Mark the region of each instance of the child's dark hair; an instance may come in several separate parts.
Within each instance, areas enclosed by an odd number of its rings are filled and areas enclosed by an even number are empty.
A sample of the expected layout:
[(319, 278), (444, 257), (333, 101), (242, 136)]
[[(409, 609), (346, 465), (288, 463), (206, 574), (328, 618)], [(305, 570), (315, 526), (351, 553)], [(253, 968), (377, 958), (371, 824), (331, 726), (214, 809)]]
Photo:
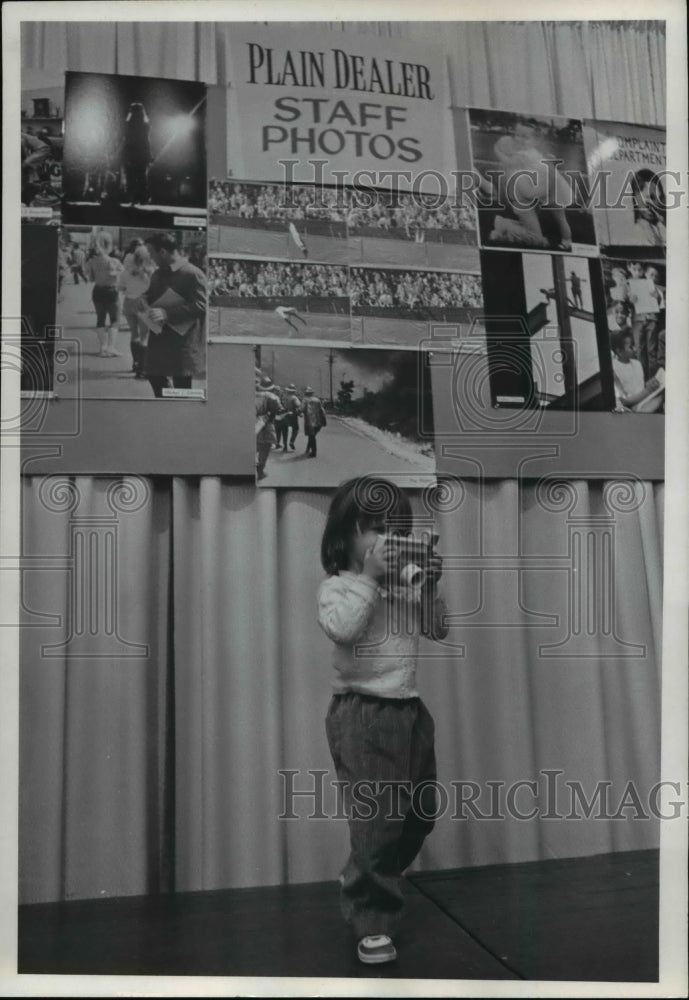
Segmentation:
[(396, 484), (382, 477), (365, 476), (350, 479), (339, 486), (331, 502), (321, 544), (321, 560), (324, 570), (331, 575), (336, 575), (349, 566), (351, 540), (357, 529), (366, 530), (369, 526), (382, 520), (391, 532), (410, 533), (412, 529), (413, 515), (409, 498)]
[(657, 221), (665, 221), (666, 211), (665, 196), (659, 175), (647, 168), (642, 168), (633, 175), (632, 182), (633, 210), (635, 223), (641, 217), (639, 205), (642, 197), (642, 190), (645, 185), (649, 185), (649, 192), (645, 202), (646, 209), (650, 209)]
[(611, 334), (610, 341), (611, 347), (615, 354), (617, 354), (624, 349), (625, 343), (628, 339), (633, 341), (633, 336), (631, 331), (617, 331)]

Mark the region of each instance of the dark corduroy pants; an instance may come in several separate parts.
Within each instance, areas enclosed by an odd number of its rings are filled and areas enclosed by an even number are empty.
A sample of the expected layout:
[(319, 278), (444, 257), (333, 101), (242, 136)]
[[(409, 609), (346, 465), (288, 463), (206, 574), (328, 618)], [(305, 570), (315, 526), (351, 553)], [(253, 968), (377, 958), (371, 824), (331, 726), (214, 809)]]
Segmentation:
[(350, 832), (351, 853), (341, 874), (341, 900), (343, 915), (358, 938), (368, 935), (394, 933), (403, 911), (401, 876), (417, 855), (425, 838), (433, 828), (437, 805), (433, 720), (420, 698), (389, 699), (349, 692), (333, 696), (326, 718), (326, 730), (330, 749), (341, 789)]

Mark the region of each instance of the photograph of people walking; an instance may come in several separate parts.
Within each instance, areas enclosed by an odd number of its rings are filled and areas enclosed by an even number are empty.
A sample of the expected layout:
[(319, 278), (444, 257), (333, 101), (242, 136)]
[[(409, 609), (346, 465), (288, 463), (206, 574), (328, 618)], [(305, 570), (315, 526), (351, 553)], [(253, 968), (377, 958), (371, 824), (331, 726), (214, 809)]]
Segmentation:
[(266, 486), (334, 486), (355, 469), (373, 468), (408, 485), (423, 486), (432, 481), (435, 469), (431, 388), (427, 354), (415, 351), (275, 345), (255, 345), (257, 479)]
[(68, 394), (72, 385), (79, 385), (84, 398), (156, 398), (167, 395), (201, 397), (205, 390), (205, 321), (206, 313), (205, 244), (203, 231), (186, 230), (182, 233), (113, 227), (62, 227), (58, 252), (58, 298), (57, 321), (63, 328), (69, 354), (66, 372), (79, 366), (79, 379), (69, 378), (62, 393)]

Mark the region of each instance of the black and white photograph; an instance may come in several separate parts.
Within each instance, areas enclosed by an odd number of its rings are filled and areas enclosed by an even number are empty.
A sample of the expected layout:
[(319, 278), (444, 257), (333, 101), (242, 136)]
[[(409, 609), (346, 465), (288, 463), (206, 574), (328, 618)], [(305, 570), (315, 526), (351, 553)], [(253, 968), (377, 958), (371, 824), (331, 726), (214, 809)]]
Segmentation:
[(352, 339), (354, 343), (417, 347), (428, 338), (438, 333), (441, 326), (450, 329), (454, 338), (463, 339), (478, 331), (483, 321), (483, 299), (480, 273), (463, 273), (437, 270), (433, 271), (398, 268), (354, 267), (350, 269), (349, 285), (352, 319)]
[(612, 410), (609, 387), (610, 369), (605, 331), (600, 330), (605, 316), (599, 262), (589, 258), (531, 253), (512, 254), (486, 251), (482, 254), (482, 265), (488, 347), (494, 403), (500, 406), (527, 406), (571, 410)]
[(61, 214), (65, 92), (64, 79), (54, 73), (25, 70), (22, 75), (21, 110), (21, 220), (33, 224), (59, 224)]
[(108, 74), (69, 72), (66, 78), (63, 221), (69, 224), (149, 226), (156, 228), (173, 228), (205, 221), (207, 200), (206, 177), (206, 87), (198, 82)]
[(351, 342), (349, 293), (348, 289), (349, 271), (347, 264), (337, 265), (321, 262), (297, 262), (286, 259), (237, 258), (233, 256), (209, 255), (208, 267), (210, 318), (208, 336), (226, 338), (259, 338), (338, 341), (346, 344)]
[(602, 259), (608, 326), (617, 408), (621, 412), (664, 413), (665, 390), (666, 294), (666, 270), (664, 261), (627, 259)]
[(347, 227), (347, 210), (345, 196), (341, 189), (319, 185), (275, 184), (211, 179), (209, 183), (208, 205), (209, 219), (209, 250), (259, 256), (346, 263), (348, 258)]
[(667, 237), (667, 210), (668, 198), (665, 184), (672, 178), (667, 178), (666, 129), (618, 122), (586, 121), (583, 126), (588, 169), (592, 185), (600, 182), (605, 195), (601, 203), (595, 205), (594, 215), (601, 251), (606, 254), (615, 255), (633, 252), (638, 256), (664, 257)]
[(57, 274), (55, 266), (58, 242), (58, 230), (53, 227), (26, 225), (21, 228), (21, 371), (20, 384), (22, 393), (51, 393), (54, 389), (54, 364), (57, 291)]
[(332, 487), (361, 470), (374, 469), (409, 486), (420, 487), (432, 484), (435, 468), (431, 383), (427, 357), (423, 352), (277, 345), (256, 345), (256, 480), (265, 487)]
[(530, 115), (472, 108), (468, 110), (473, 165), (478, 181), (477, 199), (480, 240), (482, 246), (597, 255), (598, 251), (592, 211), (588, 204), (588, 178), (581, 120)]
[[(686, 12), (681, 0), (545, 4), (332, 5), (237, 4), (89, 3), (32, 2), (3, 5), (3, 82), (7, 139), (4, 188), (0, 738), (0, 995), (161, 994), (415, 996), (686, 996), (689, 503), (686, 265), (688, 259)], [(629, 204), (597, 216), (603, 170), (630, 172)]]
[(414, 191), (371, 189), (347, 189), (347, 225), (350, 263), (475, 270), (479, 267), (477, 222), (475, 210), (446, 185), (442, 191), (432, 194)]
[(62, 226), (57, 253), (58, 295), (57, 320), (70, 344), (68, 368), (79, 366), (81, 394), (86, 398), (148, 399), (167, 397), (202, 399), (205, 393), (207, 301), (205, 230), (153, 230), (113, 227)]

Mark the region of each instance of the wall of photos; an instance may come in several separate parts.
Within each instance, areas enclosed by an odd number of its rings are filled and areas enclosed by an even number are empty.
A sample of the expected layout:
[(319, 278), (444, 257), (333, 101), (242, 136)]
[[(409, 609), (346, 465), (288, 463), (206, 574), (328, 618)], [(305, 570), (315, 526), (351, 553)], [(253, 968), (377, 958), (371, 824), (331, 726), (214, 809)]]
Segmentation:
[(276, 36), (252, 24), (233, 30), (229, 87), (133, 76), (69, 72), (61, 79), (25, 70), (22, 80), (22, 385), (26, 471), (253, 475), (265, 487), (330, 487), (365, 468), (420, 487), (439, 472), (500, 477), (554, 473), (585, 478), (633, 474), (645, 479), (663, 479), (665, 343), (665, 134), (662, 128), (481, 108), (450, 109), (444, 61), (432, 47), (394, 38), (362, 38), (339, 45), (317, 24)]

